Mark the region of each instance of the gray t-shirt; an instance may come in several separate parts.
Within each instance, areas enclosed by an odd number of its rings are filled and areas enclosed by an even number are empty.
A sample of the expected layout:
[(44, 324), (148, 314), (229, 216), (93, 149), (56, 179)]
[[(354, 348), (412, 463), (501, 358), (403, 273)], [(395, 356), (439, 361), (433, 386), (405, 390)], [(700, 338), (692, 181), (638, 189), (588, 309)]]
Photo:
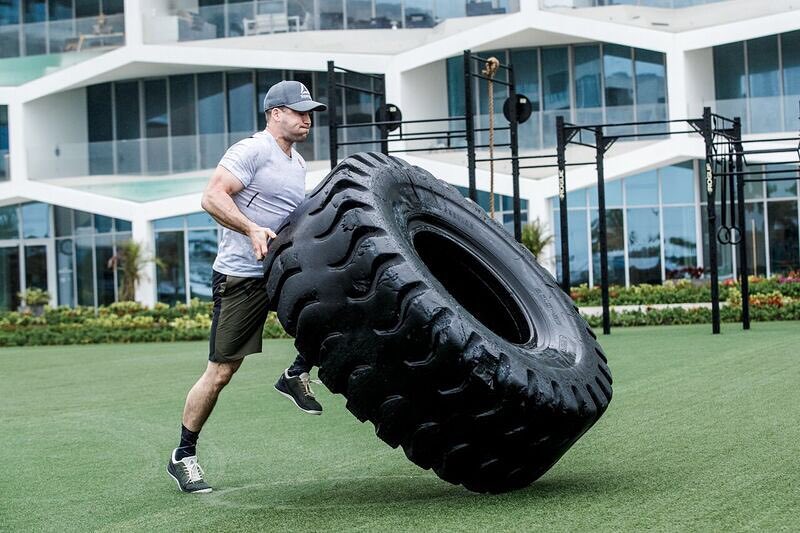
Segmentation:
[[(272, 135), (264, 130), (229, 147), (219, 164), (241, 181), (245, 187), (232, 197), (235, 204), (245, 217), (261, 226), (276, 230), (285, 218), (298, 206), (305, 196), (306, 163), (293, 147), (289, 158), (280, 148)], [(256, 259), (250, 238), (235, 231), (223, 227), (217, 257), (212, 268), (220, 273), (240, 277), (259, 277), (263, 275), (262, 263)]]

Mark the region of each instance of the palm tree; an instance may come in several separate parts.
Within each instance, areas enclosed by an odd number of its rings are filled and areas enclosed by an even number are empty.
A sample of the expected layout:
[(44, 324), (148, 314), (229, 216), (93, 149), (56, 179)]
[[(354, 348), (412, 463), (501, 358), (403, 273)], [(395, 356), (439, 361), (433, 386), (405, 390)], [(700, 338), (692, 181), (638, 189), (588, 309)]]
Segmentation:
[(531, 251), (534, 256), (538, 258), (544, 248), (553, 241), (553, 235), (546, 232), (545, 224), (538, 219), (523, 226), (522, 231), (522, 244)]
[(143, 269), (147, 263), (154, 262), (157, 266), (161, 266), (161, 261), (156, 258), (150, 256), (146, 256), (142, 245), (132, 240), (127, 240), (117, 245), (117, 253), (108, 260), (107, 267), (113, 269), (117, 269), (121, 276), (121, 282), (119, 294), (119, 301), (134, 301), (136, 288), (144, 276)]

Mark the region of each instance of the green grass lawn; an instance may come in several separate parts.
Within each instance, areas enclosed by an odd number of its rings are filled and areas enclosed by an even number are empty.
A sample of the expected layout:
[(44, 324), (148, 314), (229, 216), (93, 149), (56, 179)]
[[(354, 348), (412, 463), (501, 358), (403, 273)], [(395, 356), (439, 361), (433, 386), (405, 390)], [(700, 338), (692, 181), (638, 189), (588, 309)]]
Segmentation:
[(411, 464), (400, 450), (392, 450), (374, 435), (371, 424), (360, 424), (344, 407), (343, 399), (316, 386), (326, 412), (320, 418), (303, 414), (271, 389), (274, 380), (293, 355), (290, 341), (267, 341), (264, 354), (250, 357), (224, 393), (201, 437), (199, 455), (215, 492), (207, 495), (182, 495), (165, 472), (165, 462), (178, 437), (184, 395), (205, 366), (205, 343), (12, 348), (0, 349), (0, 451), (0, 530), (185, 530), (479, 530), (777, 530), (800, 530), (800, 322), (756, 323), (748, 333), (733, 325), (723, 325), (723, 335), (712, 337), (709, 325), (620, 329), (601, 339), (614, 374), (614, 398), (607, 413), (544, 477), (525, 490), (495, 496), (473, 494)]

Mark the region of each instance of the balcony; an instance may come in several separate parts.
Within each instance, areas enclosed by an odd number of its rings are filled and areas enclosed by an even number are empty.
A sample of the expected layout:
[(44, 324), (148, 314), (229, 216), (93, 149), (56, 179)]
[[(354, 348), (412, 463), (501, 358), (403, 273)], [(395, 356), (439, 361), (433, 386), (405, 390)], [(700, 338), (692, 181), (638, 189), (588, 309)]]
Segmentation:
[(68, 52), (120, 46), (124, 44), (124, 14), (102, 15), (97, 16), (32, 23), (5, 25), (0, 26), (0, 57), (4, 58)]
[(429, 28), (448, 18), (500, 14), (519, 10), (519, 2), (514, 0), (335, 0), (323, 2), (308, 0), (261, 0), (236, 3), (220, 2), (216, 5), (198, 6), (196, 2), (178, 0), (172, 8), (162, 13), (151, 13), (145, 25), (147, 42), (172, 42), (322, 30), (385, 29)]

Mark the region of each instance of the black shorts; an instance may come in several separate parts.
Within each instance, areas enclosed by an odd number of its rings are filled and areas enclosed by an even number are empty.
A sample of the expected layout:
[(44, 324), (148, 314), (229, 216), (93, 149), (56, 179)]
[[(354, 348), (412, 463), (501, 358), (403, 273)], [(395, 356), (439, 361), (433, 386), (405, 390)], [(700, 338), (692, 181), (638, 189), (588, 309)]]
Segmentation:
[(212, 280), (213, 314), (210, 338), (209, 360), (218, 363), (237, 361), (252, 353), (262, 352), (262, 340), (263, 328), (270, 309), (266, 291), (266, 283), (263, 277), (249, 278), (226, 275), (213, 271)]

